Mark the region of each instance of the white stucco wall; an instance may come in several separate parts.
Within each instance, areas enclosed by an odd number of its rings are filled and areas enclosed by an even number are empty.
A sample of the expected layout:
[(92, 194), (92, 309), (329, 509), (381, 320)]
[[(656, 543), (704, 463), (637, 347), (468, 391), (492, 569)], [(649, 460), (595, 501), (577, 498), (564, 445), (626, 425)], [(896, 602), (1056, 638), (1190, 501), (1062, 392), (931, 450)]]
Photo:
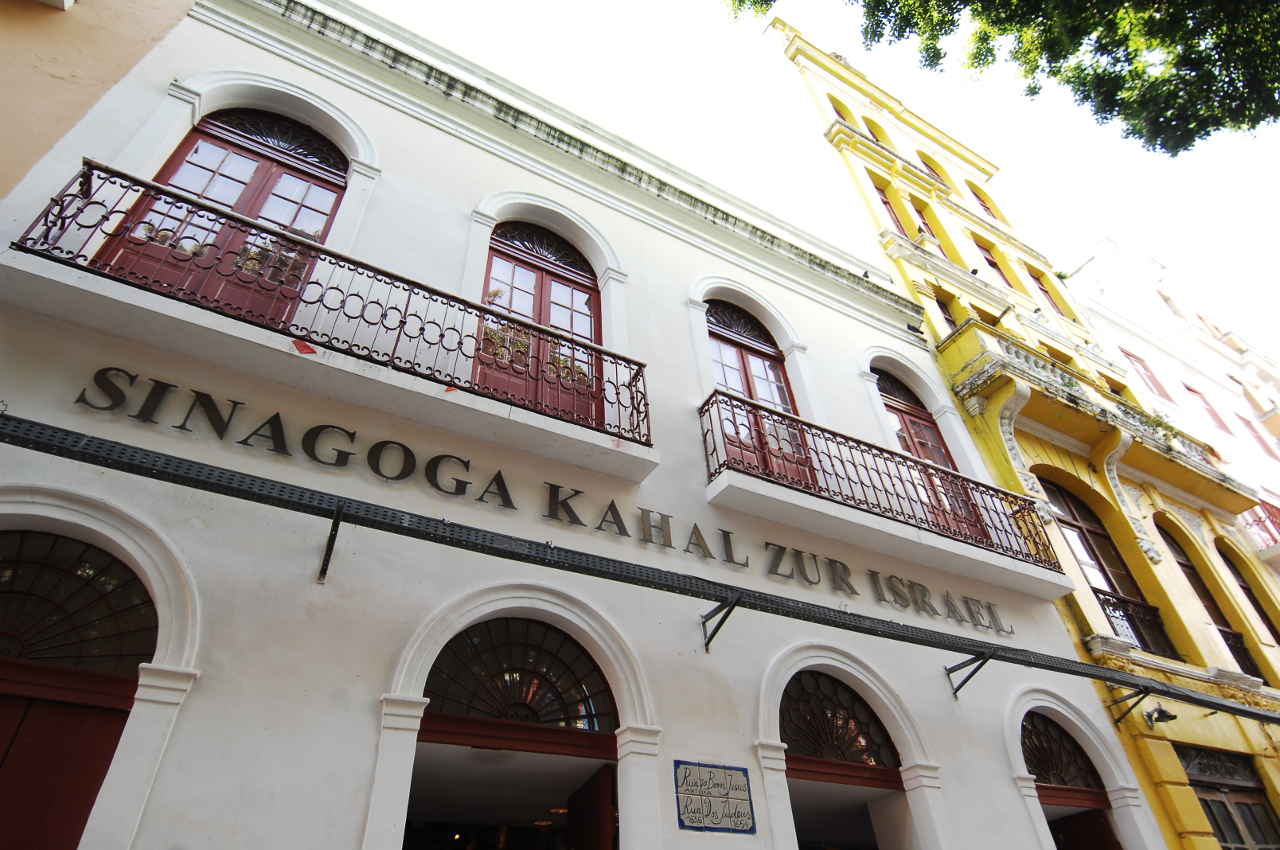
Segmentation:
[[(216, 71), (279, 80), (342, 112), (371, 142), (359, 196), (344, 208), (352, 255), (468, 298), (478, 296), (474, 212), (499, 193), (524, 193), (590, 222), (618, 261), (610, 345), (647, 363), (657, 468), (639, 483), (540, 457), (527, 446), (425, 424), (444, 391), (331, 353), (298, 354), (286, 338), (253, 331), (204, 311), (9, 250), (0, 256), (0, 361), (21, 366), (0, 373), (0, 394), (10, 414), (218, 466), (479, 527), (911, 624), (1072, 656), (1072, 645), (1051, 602), (871, 552), (853, 535), (836, 540), (709, 504), (696, 408), (710, 390), (700, 314), (689, 300), (727, 292), (752, 305), (785, 345), (803, 416), (855, 437), (892, 446), (891, 432), (862, 375), (872, 357), (898, 357), (940, 406), (948, 399), (927, 352), (891, 307), (609, 178), (403, 79), (302, 37), (314, 67), (338, 63), (326, 74), (190, 18), (178, 27), (50, 152), (0, 209), (0, 235), (6, 245), (88, 155), (149, 178), (192, 124), (192, 82)], [(698, 624), (707, 602), (503, 560), (350, 526), (341, 529), (327, 584), (315, 584), (329, 522), (3, 445), (0, 454), (6, 484), (47, 488), (107, 502), (164, 534), (192, 578), (200, 609), (199, 652), (187, 662), (198, 674), (173, 725), (139, 809), (95, 812), (90, 829), (141, 850), (235, 847), (381, 848), (368, 838), (393, 821), (370, 822), (384, 694), (395, 693), (397, 666), (428, 615), (494, 585), (547, 585), (610, 624), (646, 681), (610, 684), (651, 695), (651, 715), (623, 721), (658, 728), (654, 770), (633, 772), (622, 790), (624, 848), (638, 850), (636, 817), (663, 847), (794, 847), (784, 794), (760, 710), (781, 696), (766, 691), (767, 673), (804, 642), (897, 715), (889, 721), (907, 764), (908, 814), (885, 811), (882, 821), (904, 848), (1044, 847), (1045, 833), (1018, 780), (1024, 768), (1008, 752), (1013, 692), (1033, 685), (1077, 707), (1102, 752), (1124, 763), (1111, 723), (1089, 682), (993, 663), (954, 700), (942, 668), (959, 656), (746, 611), (736, 612), (708, 655)], [(669, 770), (673, 758), (747, 766), (760, 829), (756, 836), (710, 836), (677, 830)], [(1006, 637), (874, 601), (867, 569), (994, 603), (1016, 634)], [(359, 454), (343, 469), (305, 459), (296, 443), (305, 427), (337, 423), (357, 433), (356, 450), (388, 438), (412, 447), (419, 459), (415, 475), (397, 483), (374, 476)], [(766, 573), (765, 540), (840, 560), (851, 567), (858, 598)], [(190, 401), (189, 388), (244, 403), (221, 442), (204, 423), (187, 432), (175, 428)], [(74, 402), (104, 365), (140, 375), (127, 404), (107, 413)], [(469, 495), (448, 496), (430, 487), (420, 469), (425, 458), (442, 452), (471, 460)], [(738, 569), (679, 550), (695, 521), (718, 552), (717, 529), (730, 529), (751, 565)], [(275, 411), (284, 419), (291, 456), (236, 442)], [(547, 481), (575, 488), (585, 528), (546, 518)], [(673, 515), (674, 550), (638, 542), (640, 508)], [(131, 419), (151, 377), (177, 385), (152, 425)], [(501, 468), (518, 510), (475, 502), (474, 495)], [(1154, 826), (1138, 802), (1125, 807), (1136, 828), (1125, 847), (1153, 846)], [(611, 499), (631, 525), (630, 539), (592, 529)], [(1106, 774), (1115, 789), (1133, 789), (1127, 767)], [(972, 446), (957, 442), (951, 449), (974, 464)], [(326, 363), (334, 367), (332, 382), (314, 378)], [(131, 321), (108, 321), (123, 304)], [(482, 404), (460, 392), (450, 404)], [(359, 386), (362, 405), (343, 394)]]

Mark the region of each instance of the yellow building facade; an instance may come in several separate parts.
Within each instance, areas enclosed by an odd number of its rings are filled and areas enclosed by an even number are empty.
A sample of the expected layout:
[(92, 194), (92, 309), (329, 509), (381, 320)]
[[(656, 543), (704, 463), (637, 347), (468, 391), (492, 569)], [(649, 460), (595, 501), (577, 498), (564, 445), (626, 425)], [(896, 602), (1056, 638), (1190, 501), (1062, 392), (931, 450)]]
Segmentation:
[[(986, 186), (997, 167), (923, 118), (836, 55), (820, 50), (783, 21), (774, 20), (788, 56), (802, 77), (832, 148), (842, 159), (902, 292), (924, 307), (927, 326), (921, 328), (998, 485), (1039, 498), (1060, 560), (1078, 588), (1057, 605), (1082, 659), (1270, 710), (1280, 710), (1280, 585), (1235, 526), (1235, 517), (1258, 504), (1253, 491), (1216, 469), (1213, 448), (1148, 412), (1130, 388), (1144, 377), (1106, 357), (1046, 257), (1018, 237)], [(1280, 765), (1273, 730), (1261, 723), (1166, 700), (1160, 707), (1139, 693), (1097, 684), (1098, 697), (1111, 706), (1119, 734), (1170, 848), (1205, 850), (1222, 846), (1270, 846), (1267, 826), (1247, 822), (1259, 804), (1280, 812)]]

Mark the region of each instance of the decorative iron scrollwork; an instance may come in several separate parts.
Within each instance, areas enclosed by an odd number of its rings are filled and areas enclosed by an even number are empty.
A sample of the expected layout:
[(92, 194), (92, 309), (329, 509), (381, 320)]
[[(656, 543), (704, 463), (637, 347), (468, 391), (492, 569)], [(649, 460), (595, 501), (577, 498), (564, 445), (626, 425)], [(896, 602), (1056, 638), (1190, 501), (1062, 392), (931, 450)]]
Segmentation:
[(18, 530), (0, 532), (0, 656), (115, 675), (137, 677), (139, 664), (153, 660), (156, 645), (157, 623), (155, 607), (144, 585), (128, 567), (104, 550), (78, 540), (44, 532)]
[(569, 635), (545, 623), (521, 618), (503, 618), (482, 622), (459, 633), (445, 645), (428, 675), (424, 694), (430, 701), (427, 712), (508, 720), (602, 732), (617, 731), (618, 717), (615, 702), (605, 677), (587, 651)]
[(255, 141), (301, 160), (346, 174), (349, 167), (348, 159), (335, 144), (322, 134), (305, 124), (272, 112), (253, 109), (236, 108), (217, 111), (205, 117), (204, 122), (221, 126), (237, 132)]
[(495, 228), (491, 237), (493, 241), (504, 243), (517, 247), (554, 265), (558, 265), (595, 279), (595, 273), (589, 262), (579, 250), (564, 238), (545, 228), (531, 223), (516, 221), (500, 222)]
[(899, 755), (887, 731), (873, 710), (855, 691), (829, 675), (806, 670), (795, 675), (784, 690), (781, 702), (781, 736), (791, 754), (836, 760), (879, 767), (901, 767)]
[(1029, 772), (1034, 775), (1037, 783), (1092, 789), (1104, 789), (1104, 784), (1088, 756), (1078, 742), (1062, 727), (1046, 715), (1032, 711), (1023, 717), (1021, 737), (1023, 754)]
[(757, 318), (747, 311), (729, 302), (717, 299), (706, 300), (707, 307), (707, 324), (713, 330), (722, 330), (758, 343), (770, 349), (777, 350), (777, 345), (771, 333)]

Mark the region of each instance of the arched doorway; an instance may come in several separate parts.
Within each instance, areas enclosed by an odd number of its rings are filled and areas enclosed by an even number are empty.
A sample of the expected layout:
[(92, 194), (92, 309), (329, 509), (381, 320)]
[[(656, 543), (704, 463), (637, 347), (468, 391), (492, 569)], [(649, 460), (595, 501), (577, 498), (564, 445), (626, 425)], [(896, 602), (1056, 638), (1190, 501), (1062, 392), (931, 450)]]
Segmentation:
[(1123, 850), (1115, 835), (1106, 813), (1110, 806), (1103, 781), (1083, 748), (1063, 727), (1043, 713), (1031, 711), (1023, 716), (1021, 736), (1023, 755), (1027, 770), (1035, 777), (1037, 794), (1057, 850)]
[(88, 543), (56, 534), (29, 530), (0, 530), (0, 818), (7, 841), (26, 850), (75, 850), (127, 719), (137, 686), (138, 664), (151, 661), (156, 649), (157, 619), (153, 601), (136, 574), (114, 556)]
[(793, 676), (783, 691), (780, 708), (780, 738), (786, 745), (787, 782), (800, 850), (874, 850), (882, 846), (890, 848), (902, 825), (877, 829), (876, 821), (890, 809), (905, 804), (899, 754), (886, 728), (868, 703), (852, 688), (828, 674), (804, 669)]
[(603, 421), (602, 363), (594, 347), (601, 343), (601, 309), (596, 274), (586, 257), (565, 238), (539, 225), (514, 220), (498, 224), (492, 232), (483, 301), (486, 305), (517, 320), (551, 329), (553, 334), (538, 335), (517, 322), (487, 321), (477, 348), (475, 383), (487, 391), (530, 407), (596, 427)]
[[(95, 258), (93, 265), (143, 286), (277, 329), (287, 325), (316, 264), (315, 252), (282, 234), (323, 243), (345, 188), (349, 161), (332, 141), (301, 122), (264, 110), (236, 108), (209, 113), (179, 144), (154, 181), (200, 201), (203, 207), (154, 191), (144, 192)], [(243, 219), (276, 231), (269, 234)]]
[(486, 620), (461, 631), (444, 646), (429, 673), (423, 695), (429, 700), (419, 731), (404, 844), (405, 850), (433, 850), (446, 847), (468, 850), (613, 850), (617, 833), (616, 775), (618, 712), (610, 686), (589, 652), (568, 634), (542, 621), (511, 617)]

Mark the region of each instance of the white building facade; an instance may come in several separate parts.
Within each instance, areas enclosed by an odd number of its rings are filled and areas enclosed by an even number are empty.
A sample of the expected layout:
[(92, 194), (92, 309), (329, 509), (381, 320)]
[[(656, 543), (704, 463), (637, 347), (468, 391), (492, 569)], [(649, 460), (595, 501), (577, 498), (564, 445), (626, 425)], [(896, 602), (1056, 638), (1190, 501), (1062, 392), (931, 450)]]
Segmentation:
[[(1068, 592), (1032, 502), (992, 487), (920, 333), (921, 311), (852, 250), (773, 217), (406, 32), (347, 7), (334, 12), (282, 0), (203, 1), (42, 159), (3, 203), (0, 461), (1, 732), (9, 736), (2, 807), (33, 847), (580, 848), (1054, 848), (1048, 820), (1094, 811), (1125, 849), (1163, 845), (1105, 708), (1053, 605)], [(1053, 782), (1032, 768), (1024, 729), (1031, 714), (1053, 746), (1035, 758), (1089, 775)], [(907, 411), (916, 444), (943, 448), (924, 460), (903, 453)], [(812, 166), (810, 191), (841, 165)]]

